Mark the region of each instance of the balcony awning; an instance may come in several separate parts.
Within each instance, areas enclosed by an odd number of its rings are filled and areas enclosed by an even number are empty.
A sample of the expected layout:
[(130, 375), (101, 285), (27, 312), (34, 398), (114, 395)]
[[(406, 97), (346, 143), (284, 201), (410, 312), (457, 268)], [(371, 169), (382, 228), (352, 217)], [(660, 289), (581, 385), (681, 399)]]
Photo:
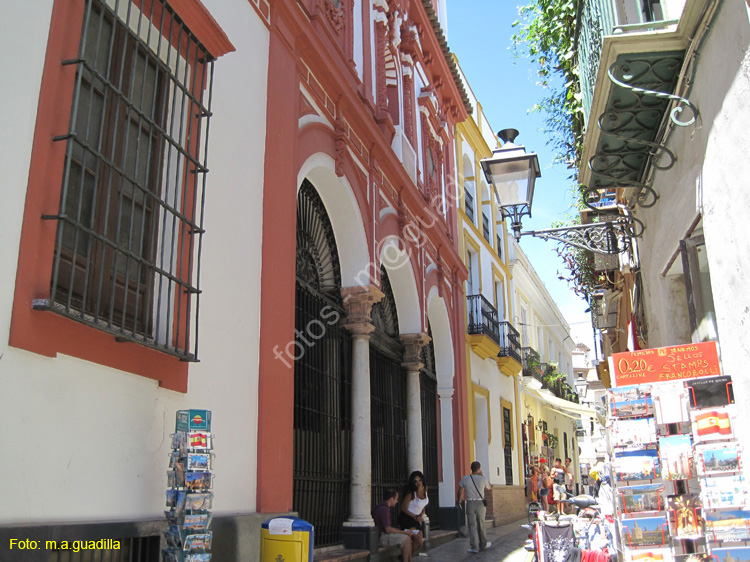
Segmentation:
[(553, 408), (563, 414), (574, 419), (578, 419), (582, 416), (595, 419), (601, 426), (606, 426), (606, 419), (598, 412), (594, 409), (582, 404), (577, 404), (557, 397), (548, 392), (539, 390), (529, 387), (527, 391)]

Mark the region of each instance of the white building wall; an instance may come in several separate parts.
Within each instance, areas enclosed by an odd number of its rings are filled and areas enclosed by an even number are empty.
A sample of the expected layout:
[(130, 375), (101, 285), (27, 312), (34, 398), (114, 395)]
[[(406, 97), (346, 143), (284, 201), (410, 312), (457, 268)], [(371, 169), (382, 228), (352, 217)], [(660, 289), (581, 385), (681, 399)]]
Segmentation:
[[(669, 139), (668, 147), (679, 156), (673, 169), (654, 175), (654, 186), (661, 196), (654, 208), (636, 211), (646, 226), (643, 241), (639, 243), (644, 285), (648, 288), (646, 304), (649, 347), (658, 347), (690, 341), (685, 290), (678, 276), (661, 276), (681, 239), (685, 237), (693, 219), (702, 211), (702, 223), (711, 274), (711, 285), (716, 314), (723, 373), (733, 376), (740, 428), (750, 425), (750, 385), (745, 373), (750, 355), (746, 343), (750, 317), (750, 292), (746, 281), (750, 265), (750, 240), (747, 229), (747, 211), (750, 206), (750, 192), (747, 187), (747, 179), (750, 175), (750, 139), (746, 125), (750, 114), (747, 101), (750, 97), (750, 21), (747, 5), (740, 0), (729, 0), (720, 4), (709, 33), (700, 45), (698, 62), (688, 97), (700, 109), (702, 128), (676, 128)], [(740, 432), (738, 436), (746, 448), (750, 446), (750, 434)], [(676, 269), (681, 272), (678, 255)]]
[(7, 109), (2, 115), (4, 135), (0, 139), (4, 164), (0, 169), (0, 240), (0, 409), (4, 418), (5, 450), (12, 453), (13, 462), (6, 462), (7, 487), (0, 515), (0, 524), (50, 522), (120, 520), (163, 517), (168, 459), (176, 410), (204, 407), (214, 411), (216, 466), (214, 514), (255, 512), (256, 493), (257, 401), (262, 200), (262, 176), (265, 136), (265, 105), (269, 33), (250, 3), (203, 0), (237, 49), (216, 62), (208, 163), (209, 167), (201, 283), (199, 363), (189, 365), (189, 391), (184, 394), (158, 388), (156, 381), (66, 356), (46, 357), (9, 347), (8, 338), (20, 233), (40, 83), (53, 1), (11, 3), (5, 7), (6, 25), (0, 39), (4, 52), (24, 53), (9, 59), (0, 92)]

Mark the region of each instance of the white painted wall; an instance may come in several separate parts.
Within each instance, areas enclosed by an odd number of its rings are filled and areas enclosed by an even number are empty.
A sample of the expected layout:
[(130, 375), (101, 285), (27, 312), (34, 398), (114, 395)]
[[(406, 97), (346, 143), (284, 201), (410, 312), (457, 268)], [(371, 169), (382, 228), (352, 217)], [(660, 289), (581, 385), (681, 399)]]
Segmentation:
[(203, 0), (237, 49), (216, 62), (208, 163), (209, 167), (201, 284), (200, 363), (191, 365), (188, 394), (159, 389), (152, 380), (66, 356), (43, 357), (7, 346), (30, 151), (52, 2), (41, 0), (6, 5), (6, 22), (0, 42), (5, 52), (24, 53), (9, 59), (0, 92), (8, 110), (2, 113), (3, 130), (14, 132), (0, 137), (4, 164), (0, 169), (0, 240), (0, 402), (6, 438), (4, 449), (12, 453), (13, 462), (6, 462), (6, 478), (15, 484), (7, 489), (0, 515), (0, 524), (163, 518), (170, 433), (174, 431), (174, 415), (178, 409), (205, 408), (212, 410), (216, 453), (214, 514), (255, 512), (256, 492), (257, 400), (262, 203), (262, 177), (265, 137), (265, 105), (269, 33), (249, 3)]
[[(746, 375), (748, 360), (747, 334), (750, 327), (750, 291), (746, 282), (750, 265), (750, 239), (747, 228), (747, 211), (750, 206), (750, 192), (747, 180), (750, 175), (750, 136), (747, 131), (750, 91), (750, 23), (746, 4), (740, 0), (722, 1), (708, 37), (700, 46), (698, 64), (688, 98), (700, 108), (703, 128), (676, 129), (669, 139), (669, 146), (680, 158), (672, 169), (655, 175), (654, 185), (661, 198), (651, 210), (637, 210), (637, 216), (647, 224), (643, 241), (639, 244), (645, 285), (648, 291), (646, 303), (650, 348), (684, 342), (686, 314), (685, 293), (660, 274), (694, 218), (702, 208), (704, 233), (711, 272), (711, 283), (716, 312), (723, 373), (733, 376), (740, 428), (750, 425), (750, 383)], [(750, 434), (740, 431), (739, 437), (745, 448), (750, 447)]]

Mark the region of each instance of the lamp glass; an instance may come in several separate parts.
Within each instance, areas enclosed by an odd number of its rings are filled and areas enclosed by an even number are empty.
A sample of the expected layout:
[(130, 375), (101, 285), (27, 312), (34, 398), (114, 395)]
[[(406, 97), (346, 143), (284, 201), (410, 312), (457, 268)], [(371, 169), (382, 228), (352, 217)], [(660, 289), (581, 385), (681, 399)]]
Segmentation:
[(537, 155), (533, 153), (526, 154), (524, 147), (511, 146), (498, 149), (493, 152), (493, 156), (482, 160), (481, 164), (488, 181), (492, 183), (497, 191), (500, 207), (526, 205), (530, 208), (532, 203), (535, 180), (540, 174)]

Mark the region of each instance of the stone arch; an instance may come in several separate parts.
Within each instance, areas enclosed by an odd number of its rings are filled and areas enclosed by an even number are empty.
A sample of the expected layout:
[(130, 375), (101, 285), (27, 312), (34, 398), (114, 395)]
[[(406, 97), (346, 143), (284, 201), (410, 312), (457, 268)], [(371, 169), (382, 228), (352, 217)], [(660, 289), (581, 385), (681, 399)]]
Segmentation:
[(413, 265), (408, 253), (401, 249), (398, 238), (393, 236), (385, 239), (380, 243), (379, 252), (380, 263), (384, 266), (388, 274), (396, 303), (400, 332), (404, 334), (417, 333), (424, 331), (424, 324), (420, 297)]
[(298, 175), (298, 189), (306, 178), (313, 184), (325, 207), (332, 225), (338, 249), (341, 271), (341, 283), (343, 287), (354, 286), (358, 284), (369, 284), (360, 282), (362, 278), (362, 273), (370, 270), (370, 255), (362, 213), (353, 189), (346, 177), (338, 177), (335, 172), (335, 160), (325, 153), (315, 153), (308, 158), (300, 168)]
[(440, 389), (453, 388), (453, 383), (455, 364), (451, 325), (448, 309), (443, 298), (439, 296), (437, 287), (433, 287), (430, 291), (427, 300), (427, 315), (430, 322), (435, 358), (435, 371)]

